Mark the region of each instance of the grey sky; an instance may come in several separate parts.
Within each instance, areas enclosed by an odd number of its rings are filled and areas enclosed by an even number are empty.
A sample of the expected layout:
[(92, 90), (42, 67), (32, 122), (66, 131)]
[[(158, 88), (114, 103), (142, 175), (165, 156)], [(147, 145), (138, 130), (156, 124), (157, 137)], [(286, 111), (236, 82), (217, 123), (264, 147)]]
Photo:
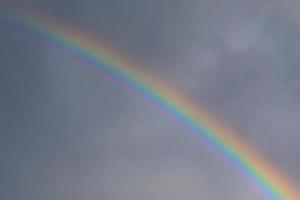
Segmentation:
[[(1, 163), (0, 198), (13, 200), (26, 198), (35, 200), (42, 199), (105, 199), (109, 200), (124, 199), (132, 200), (145, 199), (170, 199), (246, 200), (261, 199), (245, 181), (229, 167), (186, 134), (141, 102), (98, 76), (58, 54), (33, 43), (29, 40), (0, 26), (0, 109), (0, 155)], [(199, 1), (123, 0), (80, 1), (58, 0), (38, 0), (22, 1), (18, 3), (26, 3), (35, 9), (88, 31), (111, 44), (116, 49), (129, 55), (174, 86), (179, 88), (201, 103), (263, 151), (284, 172), (300, 183), (299, 159), (300, 145), (300, 85), (299, 54), (300, 50), (298, 2), (294, 1), (233, 1), (203, 0)]]

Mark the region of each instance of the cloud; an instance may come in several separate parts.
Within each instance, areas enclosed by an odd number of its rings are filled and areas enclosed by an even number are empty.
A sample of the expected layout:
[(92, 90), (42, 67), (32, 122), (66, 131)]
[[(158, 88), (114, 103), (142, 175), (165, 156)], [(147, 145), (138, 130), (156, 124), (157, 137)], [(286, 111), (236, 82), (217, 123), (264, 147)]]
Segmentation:
[[(18, 37), (6, 30), (0, 33), (1, 68), (2, 111), (0, 115), (1, 123), (1, 157), (4, 164), (0, 169), (6, 174), (3, 183), (7, 186), (1, 193), (3, 199), (18, 199), (27, 195), (32, 199), (77, 199), (90, 198), (113, 199), (183, 199), (261, 199), (254, 191), (240, 176), (185, 133), (177, 128), (139, 100), (131, 97), (123, 91), (92, 73), (57, 54)], [(299, 148), (298, 130), (299, 106), (298, 59), (299, 45), (298, 22), (296, 17), (280, 7), (281, 3), (273, 1), (225, 1), (140, 1), (33, 1), (29, 3), (36, 9), (87, 30), (108, 41), (119, 50), (130, 55), (139, 62), (144, 63), (168, 82), (202, 103), (256, 145), (285, 172), (300, 180), (298, 156)], [(292, 5), (287, 1), (286, 8)]]

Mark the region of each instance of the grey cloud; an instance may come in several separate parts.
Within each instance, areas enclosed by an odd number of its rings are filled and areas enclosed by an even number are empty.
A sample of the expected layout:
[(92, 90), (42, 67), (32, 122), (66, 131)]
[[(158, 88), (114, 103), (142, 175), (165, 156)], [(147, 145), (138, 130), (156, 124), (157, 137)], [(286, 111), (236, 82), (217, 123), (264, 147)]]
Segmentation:
[[(125, 92), (78, 65), (53, 52), (1, 29), (0, 45), (1, 49), (1, 87), (2, 92), (1, 135), (1, 170), (5, 176), (0, 183), (6, 185), (0, 195), (4, 199), (19, 199), (26, 196), (32, 199), (82, 199), (86, 198), (115, 199), (180, 199), (184, 198), (197, 199), (261, 199), (247, 183), (234, 171), (196, 141), (136, 98), (129, 97)], [(148, 66), (171, 84), (180, 88), (189, 95), (203, 104), (238, 130), (244, 136), (260, 148), (274, 163), (299, 182), (299, 162), (297, 161), (299, 149), (298, 124), (299, 113), (298, 54), (299, 50), (298, 23), (295, 12), (292, 16), (285, 9), (292, 6), (288, 1), (284, 6), (278, 1), (190, 1), (46, 1), (23, 1), (36, 9), (87, 30), (111, 43), (117, 49), (130, 55)]]

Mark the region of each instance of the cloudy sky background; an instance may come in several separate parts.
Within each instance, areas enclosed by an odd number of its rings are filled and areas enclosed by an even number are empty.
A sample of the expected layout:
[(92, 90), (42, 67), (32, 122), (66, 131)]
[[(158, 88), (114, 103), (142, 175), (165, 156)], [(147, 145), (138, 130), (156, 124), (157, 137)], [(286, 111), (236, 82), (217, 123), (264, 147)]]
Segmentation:
[[(232, 200), (262, 199), (245, 181), (229, 167), (186, 134), (137, 99), (82, 67), (12, 31), (0, 26), (0, 156), (1, 162), (0, 199), (61, 199), (65, 200), (96, 199), (114, 200), (119, 199), (136, 200), (140, 199), (177, 200), (185, 199)], [(286, 174), (300, 184), (300, 134), (300, 69), (299, 65), (300, 39), (300, 4), (295, 0), (278, 1), (214, 0), (183, 1), (177, 0), (97, 0), (39, 0), (20, 1), (19, 4), (25, 3), (34, 9), (88, 31), (111, 44), (114, 48), (129, 55), (131, 59), (157, 74), (170, 84), (179, 88), (206, 107), (254, 144)]]

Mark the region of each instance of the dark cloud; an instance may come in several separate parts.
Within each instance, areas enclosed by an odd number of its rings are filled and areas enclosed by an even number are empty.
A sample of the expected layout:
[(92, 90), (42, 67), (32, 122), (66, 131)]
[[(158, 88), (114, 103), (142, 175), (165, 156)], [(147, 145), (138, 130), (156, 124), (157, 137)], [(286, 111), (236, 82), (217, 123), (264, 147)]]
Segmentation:
[[(25, 196), (31, 199), (82, 199), (86, 198), (109, 199), (213, 199), (261, 199), (249, 185), (234, 171), (196, 141), (139, 100), (131, 97), (119, 88), (64, 57), (0, 26), (0, 69), (1, 111), (0, 115), (1, 171), (3, 175), (0, 192), (3, 199), (19, 199)], [(230, 125), (236, 128), (240, 134), (259, 147), (282, 171), (300, 181), (298, 156), (299, 148), (299, 82), (299, 20), (292, 1), (225, 1), (210, 0), (198, 1), (134, 1), (109, 0), (105, 1), (62, 1), (16, 1), (72, 25), (89, 31), (107, 41), (118, 50), (145, 64), (167, 81), (203, 104)]]

